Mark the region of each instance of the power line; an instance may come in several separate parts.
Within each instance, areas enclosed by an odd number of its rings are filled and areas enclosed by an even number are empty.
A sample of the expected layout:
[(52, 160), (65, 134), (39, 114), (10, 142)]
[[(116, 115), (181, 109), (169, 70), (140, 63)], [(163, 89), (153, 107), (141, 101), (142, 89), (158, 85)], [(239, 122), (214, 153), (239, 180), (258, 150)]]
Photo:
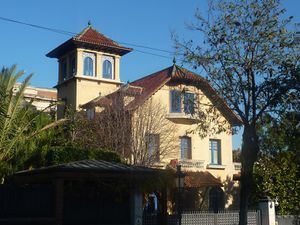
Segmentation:
[(23, 25), (30, 26), (35, 28), (42, 29), (58, 33), (71, 36), (76, 35), (76, 33), (71, 32), (63, 30), (52, 28), (42, 26), (28, 23), (23, 22), (16, 20), (11, 19), (2, 17), (0, 17), (0, 20), (2, 20), (15, 23)]
[(151, 55), (160, 57), (170, 59), (172, 59), (172, 57), (162, 55), (148, 52), (143, 51), (139, 50), (134, 49), (136, 50), (135, 51), (142, 53)]
[[(78, 34), (76, 33), (60, 29), (52, 28), (47, 27), (39, 25), (28, 23), (17, 20), (12, 19), (3, 17), (0, 16), (0, 20), (19, 24), (32, 27), (49, 31), (65, 35), (69, 36), (73, 36)], [(149, 50), (162, 52), (172, 54), (174, 54), (174, 52), (157, 48), (141, 45), (124, 42), (118, 42), (121, 44), (128, 45), (140, 48), (148, 49)], [(172, 59), (172, 57), (167, 56), (159, 54), (148, 52), (147, 51), (135, 50), (136, 51), (142, 53), (164, 58)]]
[(175, 53), (167, 50), (165, 50), (156, 48), (147, 46), (134, 44), (130, 43), (123, 42), (119, 42), (120, 44), (129, 45), (137, 47), (144, 48), (151, 50), (163, 52), (173, 54)]

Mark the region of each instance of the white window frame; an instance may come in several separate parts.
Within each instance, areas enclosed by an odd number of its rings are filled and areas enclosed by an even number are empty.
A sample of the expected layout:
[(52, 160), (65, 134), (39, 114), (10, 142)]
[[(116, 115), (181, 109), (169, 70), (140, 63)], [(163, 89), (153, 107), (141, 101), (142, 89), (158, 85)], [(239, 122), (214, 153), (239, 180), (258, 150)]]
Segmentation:
[[(113, 80), (115, 78), (114, 69), (114, 65), (115, 67), (114, 62), (114, 57), (110, 56), (102, 56), (102, 78), (105, 79)], [(112, 67), (112, 74), (111, 78), (105, 78), (104, 75), (104, 70), (103, 65), (105, 60), (106, 62), (106, 60), (110, 62)]]
[[(221, 155), (222, 151), (221, 144), (221, 140), (219, 139), (209, 139), (209, 143), (210, 159), (210, 164), (213, 165), (222, 165), (222, 157)], [(217, 145), (217, 149), (214, 149), (213, 147), (213, 143), (216, 143)], [(217, 152), (217, 159), (215, 159), (215, 154), (213, 153)]]
[[(183, 160), (191, 160), (192, 158), (192, 142), (191, 137), (187, 136), (181, 136), (180, 139), (180, 159)], [(187, 144), (186, 149), (183, 149), (183, 140), (187, 141), (186, 144)], [(186, 152), (186, 157), (185, 155)], [(184, 150), (186, 151), (183, 151)]]
[(150, 159), (155, 162), (159, 162), (160, 160), (160, 134), (150, 133), (146, 135), (146, 142), (147, 152)]
[[(83, 64), (83, 68), (82, 68), (83, 70), (83, 74), (84, 76), (95, 77), (96, 72), (95, 69), (96, 60), (95, 60), (96, 58), (94, 53), (84, 52), (83, 53), (83, 62), (82, 60)], [(86, 75), (84, 72), (85, 72), (84, 69), (85, 65), (84, 64), (85, 58), (87, 58), (87, 57), (91, 58), (93, 62), (93, 71), (92, 75)]]

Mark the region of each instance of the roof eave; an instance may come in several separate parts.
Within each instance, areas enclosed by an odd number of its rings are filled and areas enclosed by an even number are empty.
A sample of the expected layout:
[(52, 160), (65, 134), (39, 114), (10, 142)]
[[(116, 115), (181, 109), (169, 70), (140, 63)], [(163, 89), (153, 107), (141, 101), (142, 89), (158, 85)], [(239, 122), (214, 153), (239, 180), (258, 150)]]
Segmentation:
[(52, 58), (58, 58), (66, 52), (66, 51), (74, 49), (76, 47), (73, 41), (73, 38), (71, 38), (48, 53), (46, 55), (47, 57)]
[(79, 40), (76, 38), (71, 38), (48, 53), (46, 55), (47, 57), (52, 58), (59, 58), (63, 55), (68, 51), (72, 50), (79, 47), (84, 47), (88, 49), (94, 50), (98, 50), (113, 53), (122, 56), (134, 50), (132, 48), (128, 48), (121, 46), (111, 46), (103, 44), (96, 43)]

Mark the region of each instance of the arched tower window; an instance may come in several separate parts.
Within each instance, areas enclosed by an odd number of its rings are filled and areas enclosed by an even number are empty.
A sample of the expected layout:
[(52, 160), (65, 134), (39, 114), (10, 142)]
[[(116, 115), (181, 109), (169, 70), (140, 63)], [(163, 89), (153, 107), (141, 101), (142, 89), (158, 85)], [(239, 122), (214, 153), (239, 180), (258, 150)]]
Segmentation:
[(85, 57), (84, 62), (84, 75), (91, 76), (93, 76), (93, 62), (92, 58), (88, 57)]
[(107, 56), (103, 58), (103, 63), (102, 67), (103, 71), (103, 78), (108, 79), (113, 79), (113, 58), (111, 57), (107, 57)]
[(83, 75), (88, 76), (94, 76), (95, 74), (95, 55), (90, 53), (84, 53), (83, 56)]

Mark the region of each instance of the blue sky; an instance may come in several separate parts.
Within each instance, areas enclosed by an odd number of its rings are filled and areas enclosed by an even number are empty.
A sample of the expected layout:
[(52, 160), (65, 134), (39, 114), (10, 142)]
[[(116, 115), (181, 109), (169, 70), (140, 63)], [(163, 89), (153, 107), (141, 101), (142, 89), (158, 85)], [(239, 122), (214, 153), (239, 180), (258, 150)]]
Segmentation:
[[(95, 29), (118, 42), (148, 46), (173, 52), (173, 42), (170, 35), (174, 30), (179, 36), (188, 38), (199, 39), (198, 35), (186, 29), (186, 23), (192, 22), (196, 7), (205, 13), (207, 6), (207, 0), (129, 0), (125, 1), (119, 0), (110, 1), (98, 0), (52, 0), (48, 1), (28, 0), (24, 1), (16, 0), (1, 0), (1, 8), (0, 17), (7, 18), (37, 25), (78, 33), (86, 27), (89, 19)], [(34, 74), (31, 84), (32, 86), (53, 87), (57, 81), (57, 61), (44, 55), (71, 37), (69, 36), (18, 24), (0, 20), (1, 33), (0, 38), (0, 66), (10, 66), (18, 63), (18, 68)], [(167, 67), (172, 64), (173, 55), (165, 52), (154, 52), (149, 50), (126, 45), (140, 51), (144, 51), (166, 56), (160, 57), (135, 51), (124, 56), (121, 61), (121, 78), (123, 82), (131, 81)], [(300, 3), (296, 0), (283, 0), (283, 5), (287, 10), (287, 15), (293, 15), (296, 22), (300, 21), (298, 14)], [(239, 147), (241, 135), (234, 136), (234, 148)]]

